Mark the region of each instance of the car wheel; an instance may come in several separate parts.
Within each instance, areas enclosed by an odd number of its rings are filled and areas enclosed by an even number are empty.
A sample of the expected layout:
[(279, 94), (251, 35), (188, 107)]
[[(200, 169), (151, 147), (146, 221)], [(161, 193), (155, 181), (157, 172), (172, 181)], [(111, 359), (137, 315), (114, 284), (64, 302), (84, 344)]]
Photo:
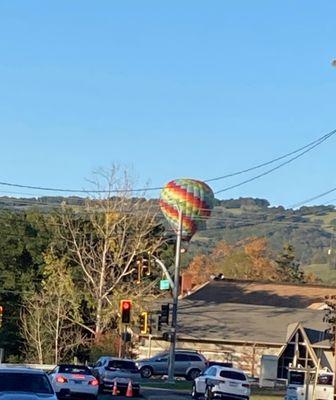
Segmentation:
[(193, 369), (189, 371), (186, 378), (187, 378), (187, 380), (191, 381), (195, 380), (200, 374), (202, 372), (198, 369)]
[(213, 398), (213, 393), (211, 389), (211, 387), (207, 386), (206, 389), (204, 398), (206, 399), (204, 400), (212, 400)]
[(153, 374), (153, 370), (152, 368), (148, 366), (145, 366), (141, 368), (140, 371), (142, 378), (150, 378)]
[(196, 384), (194, 383), (192, 388), (192, 392), (191, 395), (193, 399), (199, 399), (200, 395), (197, 391), (196, 388)]

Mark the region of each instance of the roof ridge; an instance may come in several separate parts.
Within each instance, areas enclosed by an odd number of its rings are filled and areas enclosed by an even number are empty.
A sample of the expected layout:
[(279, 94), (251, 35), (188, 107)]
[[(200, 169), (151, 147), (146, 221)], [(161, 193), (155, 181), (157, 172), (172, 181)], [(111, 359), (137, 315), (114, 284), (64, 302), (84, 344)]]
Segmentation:
[(326, 288), (335, 289), (336, 291), (336, 287), (335, 285), (315, 284), (306, 283), (284, 282), (273, 281), (263, 280), (253, 280), (243, 279), (227, 278), (226, 278), (218, 280), (214, 279), (207, 282), (208, 283), (212, 283), (212, 282), (216, 283), (221, 282), (245, 283), (250, 284), (255, 283), (269, 285), (290, 286), (306, 287), (317, 288)]

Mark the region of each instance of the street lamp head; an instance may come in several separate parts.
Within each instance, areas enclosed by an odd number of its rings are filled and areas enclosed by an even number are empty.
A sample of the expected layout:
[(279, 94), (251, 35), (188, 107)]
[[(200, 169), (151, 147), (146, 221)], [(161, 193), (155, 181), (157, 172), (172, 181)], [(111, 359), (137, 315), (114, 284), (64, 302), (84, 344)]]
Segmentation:
[(333, 67), (336, 67), (336, 59), (334, 59), (331, 64), (332, 64)]

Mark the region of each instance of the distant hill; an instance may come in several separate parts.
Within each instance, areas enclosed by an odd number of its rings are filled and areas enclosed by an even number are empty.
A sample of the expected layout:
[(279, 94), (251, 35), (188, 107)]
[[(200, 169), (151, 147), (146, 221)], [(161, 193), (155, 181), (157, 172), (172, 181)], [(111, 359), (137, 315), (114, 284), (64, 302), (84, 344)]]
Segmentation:
[[(302, 207), (298, 210), (286, 209), (282, 206), (271, 207), (267, 200), (255, 198), (238, 198), (240, 199), (217, 200), (211, 218), (207, 223), (206, 230), (197, 233), (193, 239), (184, 258), (184, 265), (196, 254), (203, 253), (209, 253), (218, 241), (223, 240), (233, 243), (246, 238), (256, 236), (263, 236), (267, 238), (274, 253), (278, 253), (286, 243), (291, 243), (295, 248), (298, 259), (304, 267), (320, 276), (323, 281), (336, 283), (336, 251), (331, 248), (336, 245), (334, 241), (334, 231), (336, 227), (336, 211), (333, 205), (323, 206)], [(37, 198), (16, 198), (4, 196), (0, 198), (0, 209), (19, 210), (35, 207), (46, 212), (65, 201), (72, 205), (84, 205), (85, 198), (79, 197), (46, 196)], [(156, 202), (153, 198), (150, 202)]]
[(266, 199), (241, 198), (235, 199), (218, 201), (210, 219), (207, 223), (207, 230), (200, 232), (194, 237), (191, 249), (192, 254), (206, 252), (212, 249), (219, 240), (224, 240), (230, 243), (234, 243), (245, 238), (256, 236), (263, 236), (267, 238), (273, 251), (277, 254), (286, 243), (291, 243), (295, 248), (298, 259), (303, 267), (313, 264), (324, 264), (323, 275), (325, 280), (329, 265), (336, 263), (336, 249), (329, 254), (331, 246), (335, 246), (334, 239), (334, 230), (336, 226), (336, 211), (334, 206), (323, 206), (302, 207), (298, 210), (286, 209), (282, 206), (276, 207), (271, 207)]

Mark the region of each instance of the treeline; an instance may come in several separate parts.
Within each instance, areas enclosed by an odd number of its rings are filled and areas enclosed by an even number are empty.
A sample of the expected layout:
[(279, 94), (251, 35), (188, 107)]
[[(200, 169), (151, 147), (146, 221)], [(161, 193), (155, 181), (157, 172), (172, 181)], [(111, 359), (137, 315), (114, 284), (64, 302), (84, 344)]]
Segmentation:
[(323, 206), (302, 207), (296, 210), (286, 209), (282, 206), (270, 207), (268, 201), (262, 199), (242, 198), (237, 199), (217, 201), (217, 205), (213, 211), (212, 217), (207, 223), (207, 230), (200, 232), (195, 236), (188, 261), (196, 254), (207, 254), (211, 252), (219, 241), (223, 240), (229, 244), (233, 244), (251, 237), (266, 237), (271, 250), (276, 253), (280, 252), (285, 243), (289, 243), (294, 246), (299, 261), (303, 265), (329, 263), (329, 249), (334, 236), (336, 214), (334, 205)]
[[(334, 205), (304, 206), (296, 210), (286, 209), (282, 206), (272, 207), (266, 199), (250, 198), (240, 198), (238, 199), (216, 200), (211, 219), (207, 223), (206, 230), (198, 233), (194, 238), (189, 248), (189, 255), (185, 259), (187, 264), (195, 254), (206, 254), (212, 251), (218, 242), (222, 240), (232, 244), (250, 237), (266, 237), (271, 248), (274, 252), (279, 252), (285, 243), (290, 243), (295, 247), (297, 256), (303, 265), (316, 264), (326, 264), (329, 260), (328, 252), (336, 229), (336, 214)], [(19, 199), (7, 197), (0, 197), (0, 208), (11, 210), (28, 210), (34, 207), (43, 212), (47, 212), (64, 203), (71, 206), (83, 206), (86, 200), (82, 197), (74, 196), (67, 197), (57, 196), (45, 196), (34, 199), (30, 198), (24, 199)], [(146, 204), (150, 203), (153, 208), (159, 209), (157, 199), (134, 198), (128, 200), (136, 204)], [(160, 220), (165, 224), (162, 215)]]
[(224, 241), (219, 241), (210, 254), (196, 255), (189, 264), (185, 271), (192, 279), (192, 284), (196, 286), (204, 283), (215, 277), (235, 279), (269, 281), (299, 283), (318, 283), (318, 278), (313, 274), (305, 274), (296, 257), (295, 250), (293, 246), (289, 244), (285, 245), (279, 254), (275, 254), (269, 247), (268, 242), (265, 238), (249, 238), (231, 245)]

